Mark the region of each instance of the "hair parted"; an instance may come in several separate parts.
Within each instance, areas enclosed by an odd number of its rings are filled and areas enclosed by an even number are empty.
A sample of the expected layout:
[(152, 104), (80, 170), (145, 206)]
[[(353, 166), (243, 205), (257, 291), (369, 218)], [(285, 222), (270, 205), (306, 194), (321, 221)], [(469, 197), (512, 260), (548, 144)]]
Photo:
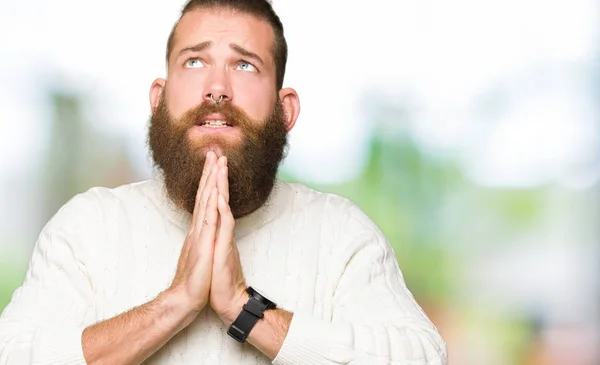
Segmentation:
[(275, 65), (276, 75), (276, 83), (277, 89), (282, 89), (286, 67), (288, 52), (287, 43), (284, 34), (283, 25), (273, 8), (270, 0), (189, 0), (185, 5), (178, 20), (173, 27), (169, 36), (167, 44), (166, 59), (168, 65), (173, 49), (177, 26), (182, 17), (187, 13), (194, 10), (203, 9), (229, 9), (241, 12), (255, 17), (268, 22), (272, 27), (274, 34), (273, 57)]

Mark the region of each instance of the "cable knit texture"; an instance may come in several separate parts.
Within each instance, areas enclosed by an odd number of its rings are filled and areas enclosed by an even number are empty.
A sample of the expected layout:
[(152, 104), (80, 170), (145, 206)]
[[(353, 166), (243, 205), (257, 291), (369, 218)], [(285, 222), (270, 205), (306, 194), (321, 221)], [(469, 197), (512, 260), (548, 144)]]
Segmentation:
[[(392, 248), (380, 230), (354, 203), (337, 195), (318, 192), (300, 184), (278, 181), (267, 203), (252, 214), (236, 221), (235, 234), (247, 283), (273, 300), (281, 307), (294, 313), (287, 337), (273, 365), (311, 364), (375, 364), (446, 365), (446, 344), (406, 287)], [(192, 215), (175, 209), (165, 196), (162, 179), (155, 178), (111, 189), (95, 188), (76, 196), (61, 208), (43, 229), (36, 244), (23, 285), (16, 290), (0, 318), (0, 364), (85, 364), (81, 346), (81, 335), (84, 328), (98, 321), (110, 318), (153, 299), (169, 286), (175, 274), (178, 258)], [(182, 331), (148, 360), (145, 364), (269, 364), (270, 360), (249, 344), (240, 344), (226, 334), (226, 328), (210, 308), (205, 308), (191, 325)]]

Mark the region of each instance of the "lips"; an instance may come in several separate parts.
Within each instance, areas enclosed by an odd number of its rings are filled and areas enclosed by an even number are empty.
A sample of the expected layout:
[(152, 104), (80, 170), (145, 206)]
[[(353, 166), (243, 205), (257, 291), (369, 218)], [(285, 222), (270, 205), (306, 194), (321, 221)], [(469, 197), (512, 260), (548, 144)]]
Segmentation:
[(212, 113), (214, 114), (207, 115), (199, 119), (196, 125), (204, 127), (214, 128), (227, 127), (232, 127), (234, 126), (229, 119), (222, 114), (218, 113)]
[(225, 120), (218, 120), (212, 119), (214, 120), (207, 120), (201, 121), (198, 125), (206, 127), (231, 127), (232, 125)]

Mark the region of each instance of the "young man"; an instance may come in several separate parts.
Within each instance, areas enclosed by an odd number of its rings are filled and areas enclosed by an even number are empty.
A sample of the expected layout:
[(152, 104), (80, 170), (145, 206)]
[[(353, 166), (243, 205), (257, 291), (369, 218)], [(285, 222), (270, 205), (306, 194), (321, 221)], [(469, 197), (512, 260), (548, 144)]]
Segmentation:
[(300, 110), (298, 94), (292, 89), (282, 87), (288, 50), (280, 21), (267, 0), (190, 0), (169, 39), (167, 51), (168, 77), (153, 82), (150, 91), (151, 113), (149, 146), (158, 172), (156, 178), (111, 189), (94, 188), (73, 198), (49, 221), (38, 239), (24, 284), (16, 292), (0, 319), (0, 364), (200, 364), (446, 364), (446, 344), (407, 289), (389, 243), (374, 223), (350, 200), (275, 179), (287, 145), (287, 134), (295, 124)]

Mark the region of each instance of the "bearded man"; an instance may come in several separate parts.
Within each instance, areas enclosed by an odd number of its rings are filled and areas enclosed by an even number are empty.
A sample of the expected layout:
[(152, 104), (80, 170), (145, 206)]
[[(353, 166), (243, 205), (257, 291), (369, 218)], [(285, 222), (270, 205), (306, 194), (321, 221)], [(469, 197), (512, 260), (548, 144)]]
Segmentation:
[(0, 364), (312, 364), (446, 364), (446, 344), (407, 289), (391, 247), (382, 232), (355, 204), (344, 198), (278, 180), (275, 175), (287, 149), (287, 135), (299, 117), (299, 97), (292, 88), (282, 88), (288, 51), (280, 20), (267, 0), (190, 0), (170, 35), (167, 50), (168, 78), (154, 81), (150, 90), (151, 116), (148, 141), (157, 172), (154, 178), (112, 189), (94, 188), (73, 198), (48, 222), (38, 238), (23, 286), (18, 287), (0, 319)]

